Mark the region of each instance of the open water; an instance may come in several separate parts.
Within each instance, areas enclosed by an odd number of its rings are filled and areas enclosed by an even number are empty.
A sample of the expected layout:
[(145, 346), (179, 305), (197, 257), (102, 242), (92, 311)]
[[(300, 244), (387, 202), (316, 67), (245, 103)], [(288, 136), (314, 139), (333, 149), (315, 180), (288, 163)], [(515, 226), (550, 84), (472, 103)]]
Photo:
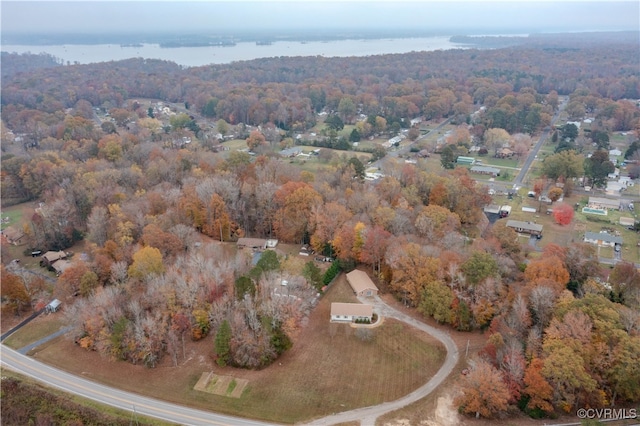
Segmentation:
[(48, 53), (67, 63), (77, 63), (82, 64), (112, 61), (133, 58), (158, 59), (171, 61), (186, 67), (199, 66), (211, 64), (224, 64), (240, 61), (271, 57), (316, 56), (331, 57), (369, 56), (373, 55), (406, 53), (414, 51), (430, 51), (466, 48), (469, 46), (450, 42), (448, 35), (418, 38), (356, 39), (339, 40), (322, 42), (318, 41), (308, 42), (278, 41), (268, 45), (258, 45), (254, 42), (243, 42), (230, 46), (184, 47), (163, 48), (156, 44), (144, 44), (139, 47), (124, 47), (113, 44), (91, 45), (2, 45), (1, 50), (6, 52), (27, 53)]

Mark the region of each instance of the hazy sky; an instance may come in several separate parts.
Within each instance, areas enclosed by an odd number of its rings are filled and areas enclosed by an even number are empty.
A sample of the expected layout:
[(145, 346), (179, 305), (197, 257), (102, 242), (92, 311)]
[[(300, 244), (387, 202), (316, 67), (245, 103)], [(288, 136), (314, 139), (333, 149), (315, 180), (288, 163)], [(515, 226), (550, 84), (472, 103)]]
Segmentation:
[(340, 29), (385, 29), (456, 30), (469, 29), (521, 31), (527, 33), (534, 31), (575, 31), (640, 30), (640, 4), (639, 0), (623, 1), (577, 1), (565, 0), (532, 2), (515, 0), (491, 1), (377, 1), (373, 0), (331, 1), (202, 1), (189, 2), (177, 1), (4, 1), (0, 3), (2, 32), (41, 33), (176, 32), (199, 32), (205, 30), (211, 33), (253, 29), (257, 30)]

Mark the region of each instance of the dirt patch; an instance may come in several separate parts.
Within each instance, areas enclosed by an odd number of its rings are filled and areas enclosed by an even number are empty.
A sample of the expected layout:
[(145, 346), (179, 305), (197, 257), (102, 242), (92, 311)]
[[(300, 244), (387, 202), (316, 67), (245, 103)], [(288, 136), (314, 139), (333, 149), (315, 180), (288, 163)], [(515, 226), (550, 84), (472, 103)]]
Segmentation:
[(203, 372), (200, 378), (194, 387), (194, 389), (200, 391), (222, 396), (237, 398), (241, 397), (242, 393), (249, 383), (248, 380), (237, 378), (230, 376), (221, 376), (217, 375), (212, 372)]

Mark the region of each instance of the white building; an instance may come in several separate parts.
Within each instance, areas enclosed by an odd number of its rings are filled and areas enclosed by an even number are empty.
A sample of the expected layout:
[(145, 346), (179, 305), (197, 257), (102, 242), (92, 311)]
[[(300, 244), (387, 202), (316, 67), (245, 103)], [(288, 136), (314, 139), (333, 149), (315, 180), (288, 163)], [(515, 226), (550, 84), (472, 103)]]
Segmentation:
[(331, 303), (331, 322), (353, 322), (357, 320), (361, 320), (371, 322), (373, 314), (373, 306), (368, 304), (350, 303)]

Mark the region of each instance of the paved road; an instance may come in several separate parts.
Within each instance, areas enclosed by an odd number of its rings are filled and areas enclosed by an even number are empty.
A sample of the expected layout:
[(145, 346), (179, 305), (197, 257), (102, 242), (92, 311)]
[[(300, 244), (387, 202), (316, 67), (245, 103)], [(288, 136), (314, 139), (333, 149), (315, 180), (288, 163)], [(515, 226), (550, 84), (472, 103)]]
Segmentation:
[(90, 381), (49, 366), (37, 361), (3, 345), (0, 358), (3, 368), (7, 368), (29, 377), (33, 378), (55, 388), (124, 410), (145, 416), (157, 418), (168, 422), (185, 425), (263, 426), (270, 425), (269, 423), (229, 416), (193, 409), (120, 390)]
[(58, 331), (47, 336), (34, 342), (19, 349), (18, 350), (19, 353), (25, 355), (31, 350), (39, 346), (56, 338), (65, 334), (74, 327), (68, 326), (64, 327)]
[(441, 342), (447, 350), (445, 361), (439, 371), (424, 385), (407, 395), (397, 400), (383, 403), (379, 405), (361, 408), (332, 415), (309, 422), (308, 425), (319, 426), (332, 425), (343, 422), (360, 421), (363, 426), (375, 425), (376, 419), (380, 416), (403, 407), (419, 400), (427, 396), (445, 380), (458, 362), (459, 356), (457, 345), (446, 332), (437, 329), (421, 322), (393, 308), (376, 296), (374, 299), (360, 298), (361, 303), (369, 304), (373, 302), (375, 312), (382, 316), (399, 320), (431, 335)]
[[(265, 426), (269, 423), (223, 415), (189, 408), (120, 390), (90, 381), (65, 372), (37, 361), (3, 345), (1, 346), (0, 361), (3, 367), (33, 378), (58, 389), (127, 411), (131, 411), (139, 414), (185, 425), (222, 425), (245, 426)], [(447, 351), (446, 359), (439, 371), (426, 384), (400, 399), (374, 406), (344, 412), (311, 421), (308, 425), (331, 425), (337, 423), (351, 421), (361, 421), (361, 425), (373, 425), (379, 416), (398, 409), (425, 397), (444, 381), (458, 362), (459, 357), (458, 348), (447, 333), (418, 321), (388, 305), (378, 297), (372, 299), (362, 299), (362, 303), (374, 303), (375, 309), (379, 316), (397, 319), (431, 335), (444, 344)]]
[(568, 97), (559, 105), (558, 109), (552, 118), (550, 126), (542, 132), (538, 141), (534, 147), (529, 154), (520, 172), (513, 182), (514, 186), (520, 186), (524, 180), (525, 177), (534, 160), (536, 159), (539, 151), (549, 136), (557, 121), (561, 112), (564, 110), (568, 102)]
[(3, 341), (15, 332), (27, 324), (38, 316), (45, 310), (43, 309), (40, 310), (33, 313), (28, 317), (22, 321), (17, 325), (0, 336), (0, 342)]

